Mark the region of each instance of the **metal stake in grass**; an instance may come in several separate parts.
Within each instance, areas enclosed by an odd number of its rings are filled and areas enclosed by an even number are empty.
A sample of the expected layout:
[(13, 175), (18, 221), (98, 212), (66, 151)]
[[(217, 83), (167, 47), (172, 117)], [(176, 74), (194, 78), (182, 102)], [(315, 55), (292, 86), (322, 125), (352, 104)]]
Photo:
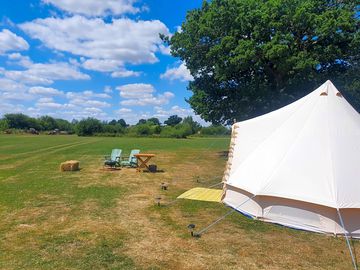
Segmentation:
[(194, 177), (196, 178), (196, 182), (199, 183), (200, 183), (200, 177), (198, 176)]
[(168, 184), (164, 182), (162, 183), (161, 184), (161, 189), (163, 190), (167, 190), (168, 186)]
[(158, 195), (155, 199), (155, 203), (156, 202), (158, 206), (161, 206), (160, 202), (162, 198), (159, 196)]
[(194, 230), (196, 226), (195, 224), (189, 224), (187, 227), (190, 232), (191, 236), (194, 237)]

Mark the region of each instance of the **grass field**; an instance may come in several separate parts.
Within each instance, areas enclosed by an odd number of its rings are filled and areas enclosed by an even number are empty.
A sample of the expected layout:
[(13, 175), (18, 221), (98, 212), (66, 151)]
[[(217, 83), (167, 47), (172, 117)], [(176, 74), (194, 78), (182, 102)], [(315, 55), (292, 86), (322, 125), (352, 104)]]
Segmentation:
[[(170, 206), (156, 206), (154, 198), (161, 195), (163, 204), (169, 203), (187, 189), (197, 186), (208, 186), (220, 182), (226, 160), (224, 153), (228, 148), (229, 138), (201, 138), (184, 140), (139, 138), (86, 138), (71, 136), (30, 136), (0, 135), (0, 269), (217, 269), (352, 269), (351, 261), (344, 239), (299, 231), (248, 219), (236, 212), (214, 227), (199, 239), (191, 238), (186, 228), (189, 223), (194, 223), (201, 229), (229, 210), (222, 204), (180, 200)], [(107, 170), (102, 169), (103, 155), (110, 154), (111, 148), (122, 148), (125, 155), (133, 148), (139, 148), (144, 152), (157, 154), (154, 161), (163, 172), (154, 174), (137, 172), (133, 169)], [(78, 159), (82, 169), (77, 172), (59, 172), (60, 161)], [(169, 190), (165, 191), (160, 188), (161, 182), (169, 182)], [(355, 243), (356, 256), (360, 257), (359, 244)]]

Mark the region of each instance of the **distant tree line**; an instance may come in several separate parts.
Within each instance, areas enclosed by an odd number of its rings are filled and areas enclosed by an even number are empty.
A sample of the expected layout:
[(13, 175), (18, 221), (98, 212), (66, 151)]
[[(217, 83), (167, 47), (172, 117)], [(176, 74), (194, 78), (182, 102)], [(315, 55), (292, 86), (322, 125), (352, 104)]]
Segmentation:
[(231, 132), (228, 128), (220, 125), (212, 125), (207, 127), (203, 127), (190, 116), (183, 118), (176, 115), (172, 115), (162, 124), (158, 118), (140, 119), (136, 125), (128, 125), (124, 119), (105, 121), (101, 121), (95, 118), (90, 117), (79, 121), (75, 120), (69, 121), (49, 116), (42, 116), (38, 118), (34, 118), (23, 114), (18, 113), (16, 114), (5, 114), (0, 120), (0, 131), (10, 133), (29, 131), (35, 130), (47, 134), (54, 134), (58, 133), (69, 134), (76, 134), (79, 136), (145, 136), (160, 137), (185, 138), (192, 135), (205, 136), (212, 136), (227, 135)]

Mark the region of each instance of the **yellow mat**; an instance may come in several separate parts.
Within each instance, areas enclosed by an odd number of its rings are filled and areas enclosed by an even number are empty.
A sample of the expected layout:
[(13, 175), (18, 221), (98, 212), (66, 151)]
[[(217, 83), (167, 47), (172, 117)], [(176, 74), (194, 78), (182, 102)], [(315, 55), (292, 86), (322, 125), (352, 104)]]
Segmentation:
[(223, 190), (218, 189), (214, 189), (202, 188), (198, 187), (189, 190), (179, 196), (178, 197), (178, 198), (196, 200), (214, 202), (220, 202), (223, 191)]

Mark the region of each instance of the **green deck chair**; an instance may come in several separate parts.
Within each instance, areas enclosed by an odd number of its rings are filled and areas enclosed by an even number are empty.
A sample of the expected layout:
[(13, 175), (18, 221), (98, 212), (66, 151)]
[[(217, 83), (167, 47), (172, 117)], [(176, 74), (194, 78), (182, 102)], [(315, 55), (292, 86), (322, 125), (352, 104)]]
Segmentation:
[(140, 150), (136, 149), (132, 149), (134, 150), (131, 150), (130, 156), (128, 158), (126, 157), (125, 156), (121, 162), (121, 166), (136, 167), (137, 167), (138, 163), (137, 165), (137, 158), (133, 155), (141, 153), (140, 152)]
[(108, 166), (113, 168), (118, 167), (120, 166), (121, 156), (122, 150), (120, 149), (113, 149), (110, 156), (105, 156), (104, 166)]

